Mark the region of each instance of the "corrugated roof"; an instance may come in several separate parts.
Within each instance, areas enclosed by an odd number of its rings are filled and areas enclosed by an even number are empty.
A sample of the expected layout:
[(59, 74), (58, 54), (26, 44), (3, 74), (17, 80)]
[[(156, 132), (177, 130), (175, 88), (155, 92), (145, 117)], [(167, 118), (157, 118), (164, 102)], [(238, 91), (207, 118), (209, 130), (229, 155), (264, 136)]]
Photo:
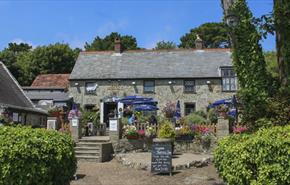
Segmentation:
[(34, 80), (31, 86), (34, 87), (57, 87), (68, 88), (69, 84), (69, 81), (68, 81), (70, 74), (41, 74), (43, 75), (38, 75)]
[(174, 50), (170, 51), (164, 50), (160, 51), (156, 50), (146, 51), (129, 51), (121, 53), (115, 53), (111, 51), (107, 52), (81, 52), (77, 60), (73, 70), (70, 76), (70, 79), (125, 79), (132, 78), (130, 79), (147, 78), (194, 78), (215, 77), (219, 77), (219, 68), (222, 66), (232, 66), (231, 53), (229, 49), (206, 49), (204, 50)]

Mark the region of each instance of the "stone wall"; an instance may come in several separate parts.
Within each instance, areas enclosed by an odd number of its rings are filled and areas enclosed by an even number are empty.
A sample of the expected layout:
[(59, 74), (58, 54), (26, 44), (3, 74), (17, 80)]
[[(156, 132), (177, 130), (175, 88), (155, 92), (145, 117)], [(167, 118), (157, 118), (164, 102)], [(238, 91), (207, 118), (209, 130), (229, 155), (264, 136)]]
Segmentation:
[[(152, 142), (144, 140), (139, 139), (134, 140), (122, 139), (118, 142), (112, 143), (114, 151), (114, 153), (118, 153), (137, 152), (146, 152), (151, 151), (152, 143)], [(213, 138), (211, 142), (209, 147), (205, 146), (201, 143), (196, 141), (195, 140), (190, 142), (186, 141), (175, 141), (174, 144), (174, 152), (177, 153), (212, 153), (213, 150), (216, 145), (216, 139)]]
[[(166, 103), (170, 101), (175, 102), (180, 99), (181, 110), (181, 114), (184, 115), (184, 103), (196, 103), (196, 110), (205, 110), (209, 102), (212, 102), (220, 99), (232, 97), (233, 93), (222, 92), (221, 85), (221, 79), (195, 79), (196, 93), (184, 93), (184, 79), (159, 79), (155, 81), (155, 93), (143, 93), (143, 80), (121, 80), (117, 81), (109, 80), (98, 80), (76, 81), (71, 81), (69, 91), (70, 95), (74, 98), (74, 101), (82, 106), (87, 105), (85, 104), (95, 105), (99, 107), (101, 99), (105, 97), (112, 96), (122, 97), (130, 95), (141, 95), (147, 97), (155, 98), (158, 102), (158, 106), (160, 109), (158, 113), (162, 110)], [(95, 94), (85, 94), (85, 82), (96, 82), (98, 86)], [(207, 81), (211, 81), (211, 85), (207, 85)], [(170, 85), (168, 84), (169, 80), (170, 81), (174, 82)], [(132, 85), (132, 82), (135, 82), (135, 85)], [(75, 85), (77, 82), (77, 86)]]

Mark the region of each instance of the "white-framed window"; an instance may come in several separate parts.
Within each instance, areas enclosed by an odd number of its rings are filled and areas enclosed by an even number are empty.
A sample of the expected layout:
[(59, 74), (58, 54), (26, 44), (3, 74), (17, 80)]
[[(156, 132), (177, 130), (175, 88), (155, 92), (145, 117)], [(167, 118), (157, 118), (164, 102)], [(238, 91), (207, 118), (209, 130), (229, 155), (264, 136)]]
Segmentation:
[(155, 81), (153, 80), (145, 80), (144, 82), (143, 89), (144, 93), (154, 93), (155, 91)]
[(85, 85), (85, 93), (88, 94), (95, 94), (97, 89), (97, 85), (98, 86), (96, 82), (86, 82)]
[(195, 91), (195, 81), (193, 80), (184, 80), (184, 92), (189, 93), (194, 93)]
[(228, 67), (226, 68), (221, 68), (222, 85), (222, 91), (236, 91), (237, 89), (237, 77), (235, 72), (232, 67)]

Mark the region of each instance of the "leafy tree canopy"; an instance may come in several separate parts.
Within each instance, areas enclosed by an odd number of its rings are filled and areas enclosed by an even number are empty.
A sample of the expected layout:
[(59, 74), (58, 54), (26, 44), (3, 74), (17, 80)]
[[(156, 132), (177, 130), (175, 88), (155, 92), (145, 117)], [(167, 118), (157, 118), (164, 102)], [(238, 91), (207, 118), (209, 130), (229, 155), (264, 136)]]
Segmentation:
[(197, 37), (196, 38), (197, 33), (203, 40), (206, 48), (222, 48), (226, 47), (226, 48), (230, 46), (230, 43), (227, 30), (225, 25), (223, 24), (225, 23), (218, 23), (214, 22), (212, 23), (207, 23), (203, 24), (196, 28), (192, 29), (191, 29), (189, 33), (187, 33), (180, 38), (181, 44), (177, 47), (184, 48), (195, 48), (195, 41)]
[(157, 42), (155, 48), (153, 49), (175, 49), (176, 48), (176, 44), (174, 42), (170, 41), (166, 41), (162, 40), (162, 41)]
[(94, 39), (92, 43), (88, 43), (86, 42), (84, 47), (86, 51), (101, 51), (110, 50), (114, 50), (114, 42), (115, 38), (120, 38), (121, 40), (122, 46), (122, 50), (128, 50), (139, 49), (137, 46), (137, 41), (135, 37), (128, 35), (123, 35), (123, 36), (116, 32), (112, 32), (111, 34), (106, 36), (103, 38), (102, 38), (98, 36)]
[(9, 43), (7, 48), (0, 52), (0, 59), (8, 68), (21, 85), (30, 85), (36, 76), (40, 74), (46, 74), (53, 73), (51, 74), (62, 73), (70, 73), (73, 67), (79, 52), (80, 52), (80, 49), (71, 49), (68, 44), (63, 44), (59, 43), (53, 44), (46, 46), (40, 46), (33, 49), (30, 45), (22, 43), (18, 44), (14, 43)]
[(4, 63), (11, 72), (16, 79), (20, 76), (20, 69), (18, 65), (17, 67), (17, 60), (18, 56), (31, 51), (32, 48), (33, 47), (28, 44), (24, 43), (16, 44), (18, 43), (9, 43), (7, 47), (2, 51), (0, 53), (0, 61)]
[(270, 73), (273, 78), (278, 78), (279, 76), (279, 71), (277, 61), (277, 53), (274, 51), (267, 51), (269, 52), (264, 52), (265, 60), (267, 65), (267, 69), (269, 73)]

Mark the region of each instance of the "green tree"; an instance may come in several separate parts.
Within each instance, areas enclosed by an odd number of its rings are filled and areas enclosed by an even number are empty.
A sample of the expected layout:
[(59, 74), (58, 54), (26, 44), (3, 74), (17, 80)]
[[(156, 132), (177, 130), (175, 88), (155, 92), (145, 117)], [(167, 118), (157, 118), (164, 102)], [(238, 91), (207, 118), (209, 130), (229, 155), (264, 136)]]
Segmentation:
[(2, 61), (7, 67), (16, 79), (18, 79), (20, 75), (20, 68), (17, 64), (17, 60), (18, 56), (24, 54), (22, 53), (27, 53), (31, 51), (32, 48), (33, 47), (28, 44), (24, 43), (16, 44), (18, 43), (9, 43), (7, 47), (2, 51), (0, 53), (0, 61)]
[(290, 32), (290, 18), (289, 20), (290, 12), (290, 1), (288, 0), (274, 0), (274, 6), (273, 10), (274, 14), (274, 21), (276, 36), (277, 61), (278, 63), (279, 75), (281, 86), (284, 88), (289, 88), (290, 65), (290, 36), (289, 38)]
[(279, 76), (279, 71), (277, 61), (277, 53), (274, 51), (267, 51), (269, 52), (264, 52), (265, 59), (267, 66), (267, 70), (271, 75), (274, 78), (278, 78)]
[(162, 41), (157, 42), (155, 48), (153, 48), (157, 50), (160, 49), (175, 49), (176, 48), (176, 44), (174, 42), (170, 41), (166, 41), (162, 40)]
[(240, 89), (238, 94), (243, 106), (243, 121), (250, 124), (255, 129), (255, 121), (259, 119), (267, 116), (266, 110), (267, 106), (267, 102), (266, 101), (269, 95), (271, 84), (270, 76), (267, 72), (266, 68), (266, 64), (261, 45), (260, 44), (261, 36), (258, 32), (256, 26), (252, 23), (253, 17), (251, 12), (249, 9), (245, 0), (236, 0), (234, 1), (229, 1), (234, 4), (223, 3), (224, 8), (226, 16), (230, 12), (234, 14), (239, 21), (236, 26), (229, 27), (229, 31), (231, 36), (233, 47), (233, 62), (239, 81), (239, 85)]
[(40, 46), (33, 49), (30, 45), (23, 43), (18, 44), (14, 43), (9, 43), (7, 48), (0, 52), (0, 60), (6, 65), (13, 75), (22, 86), (30, 85), (31, 83), (38, 74), (59, 73), (70, 73), (73, 67), (80, 50), (79, 48), (71, 49), (68, 44), (62, 44), (58, 43), (45, 46)]
[(45, 74), (54, 73), (69, 73), (71, 72), (76, 60), (77, 56), (78, 53), (75, 53), (73, 49), (70, 48), (68, 44), (63, 44), (57, 43), (55, 44), (51, 44), (47, 46), (40, 46), (34, 49), (33, 52), (32, 63), (38, 67), (39, 73)]
[(230, 45), (228, 34), (226, 27), (223, 23), (218, 23), (215, 22), (211, 23), (207, 23), (203, 24), (196, 28), (192, 29), (191, 29), (189, 33), (187, 33), (180, 38), (181, 44), (177, 47), (184, 48), (195, 48), (195, 41), (197, 37), (196, 38), (197, 33), (203, 40), (206, 48), (214, 48), (229, 47)]
[(86, 42), (84, 47), (86, 51), (101, 51), (110, 50), (114, 50), (114, 42), (115, 38), (120, 38), (121, 40), (122, 46), (122, 50), (128, 50), (139, 49), (137, 46), (137, 41), (135, 37), (129, 35), (125, 35), (123, 36), (116, 32), (112, 32), (111, 34), (106, 36), (103, 38), (102, 38), (98, 36), (91, 42), (93, 43), (88, 43)]

